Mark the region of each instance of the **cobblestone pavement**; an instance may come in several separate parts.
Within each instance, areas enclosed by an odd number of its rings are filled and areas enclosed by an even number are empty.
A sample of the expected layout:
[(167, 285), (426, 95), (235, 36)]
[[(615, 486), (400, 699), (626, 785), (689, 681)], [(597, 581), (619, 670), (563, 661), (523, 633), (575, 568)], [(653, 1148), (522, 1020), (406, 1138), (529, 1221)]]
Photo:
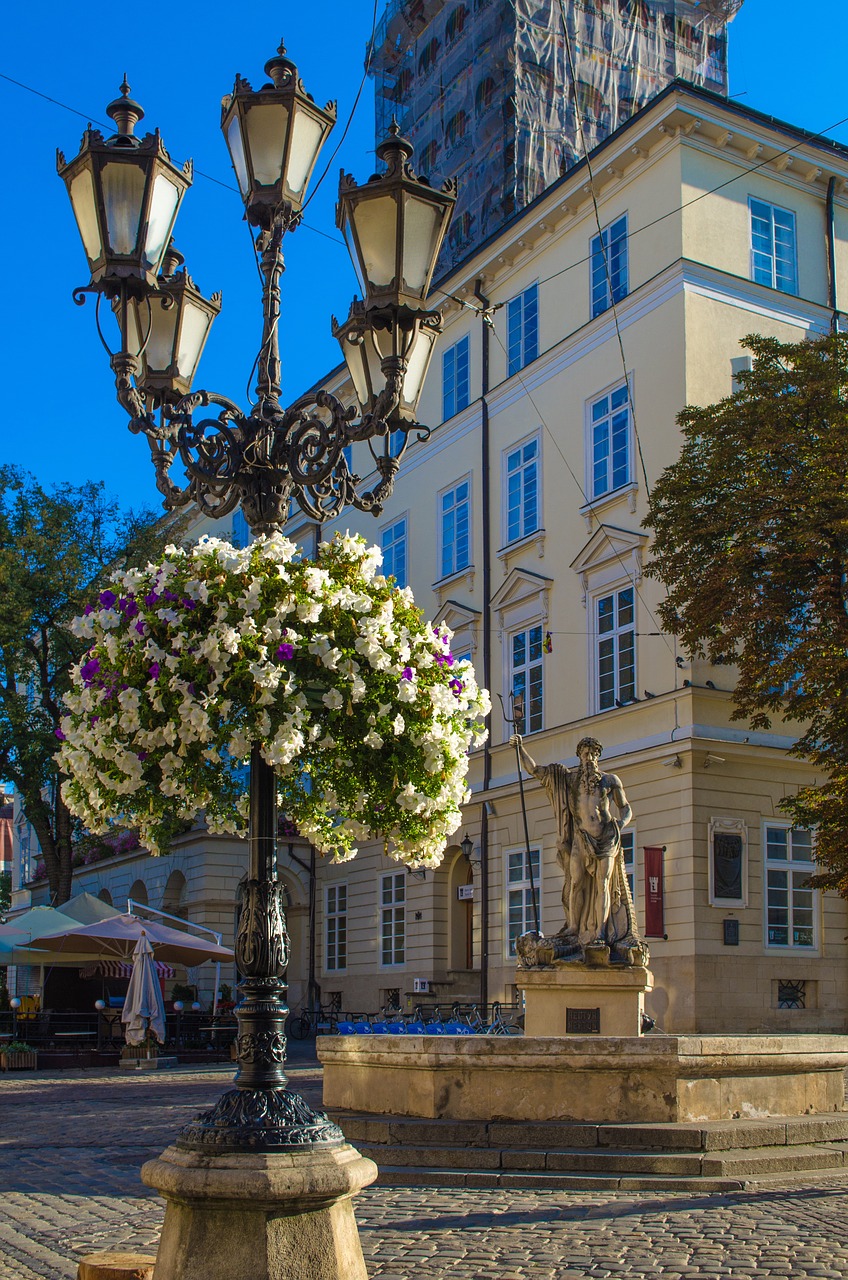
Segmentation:
[[(619, 1280), (760, 1280), (764, 1277), (843, 1280), (848, 1273), (848, 1186), (824, 1178), (792, 1191), (775, 1189), (727, 1194), (594, 1193), (370, 1188), (357, 1199), (357, 1215), (370, 1278), (385, 1280)], [(8, 1076), (0, 1079), (0, 1280), (73, 1280), (79, 1254), (106, 1247), (154, 1250), (163, 1214), (162, 1201), (139, 1182), (139, 1165), (166, 1146), (181, 1123), (215, 1099), (230, 1077), (229, 1069), (184, 1068), (151, 1076), (85, 1072)], [(316, 1105), (321, 1091), (316, 1067), (302, 1062), (291, 1069), (292, 1083)]]

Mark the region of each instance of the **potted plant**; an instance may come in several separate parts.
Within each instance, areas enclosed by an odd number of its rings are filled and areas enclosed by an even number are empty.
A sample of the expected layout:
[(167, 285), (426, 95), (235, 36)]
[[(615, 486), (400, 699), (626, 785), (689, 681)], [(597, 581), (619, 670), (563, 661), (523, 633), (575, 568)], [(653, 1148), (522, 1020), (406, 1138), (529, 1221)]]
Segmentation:
[(25, 1042), (13, 1040), (4, 1045), (0, 1051), (0, 1069), (5, 1071), (12, 1070), (35, 1070), (37, 1066), (37, 1051)]

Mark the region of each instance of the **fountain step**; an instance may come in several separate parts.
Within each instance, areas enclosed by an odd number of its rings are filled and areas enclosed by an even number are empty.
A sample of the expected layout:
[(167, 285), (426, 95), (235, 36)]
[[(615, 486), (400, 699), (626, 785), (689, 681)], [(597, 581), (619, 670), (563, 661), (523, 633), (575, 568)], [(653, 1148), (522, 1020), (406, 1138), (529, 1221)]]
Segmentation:
[[(497, 1171), (413, 1168), (406, 1166), (381, 1166), (376, 1185), (403, 1187), (453, 1187), (457, 1188), (547, 1190), (594, 1192), (639, 1192), (720, 1193), (756, 1188), (790, 1189), (805, 1181), (803, 1170), (780, 1174), (740, 1174), (736, 1177), (700, 1176), (605, 1175), (594, 1173), (571, 1174), (528, 1171)], [(848, 1181), (848, 1166), (841, 1168), (809, 1171), (808, 1175), (818, 1185), (823, 1177), (841, 1184)]]

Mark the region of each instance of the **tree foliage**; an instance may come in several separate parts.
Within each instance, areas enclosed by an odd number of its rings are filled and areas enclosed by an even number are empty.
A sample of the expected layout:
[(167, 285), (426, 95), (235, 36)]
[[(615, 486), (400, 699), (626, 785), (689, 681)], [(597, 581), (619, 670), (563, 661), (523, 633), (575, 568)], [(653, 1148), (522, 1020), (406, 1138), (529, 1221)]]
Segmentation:
[(55, 761), (56, 733), (63, 712), (62, 699), (68, 686), (70, 669), (86, 649), (86, 643), (73, 635), (67, 625), (80, 610), (86, 597), (115, 563), (144, 564), (172, 535), (150, 511), (124, 512), (99, 483), (63, 484), (46, 491), (32, 476), (13, 467), (0, 467), (0, 776), (18, 789), (26, 816), (34, 828), (44, 857), (52, 903), (59, 905), (71, 894), (72, 818), (60, 795)]
[(776, 714), (802, 726), (794, 753), (821, 767), (827, 776), (821, 785), (806, 786), (782, 805), (798, 825), (817, 827), (818, 886), (835, 888), (848, 898), (848, 415), (848, 335), (832, 335), (792, 344), (754, 335), (741, 344), (753, 354), (753, 369), (739, 375), (739, 389), (730, 397), (707, 407), (687, 407), (678, 418), (685, 440), (680, 458), (665, 470), (653, 492), (646, 524), (654, 530), (653, 558), (648, 572), (662, 581), (669, 592), (659, 611), (664, 625), (679, 636), (689, 653), (738, 668), (734, 716), (762, 730)]

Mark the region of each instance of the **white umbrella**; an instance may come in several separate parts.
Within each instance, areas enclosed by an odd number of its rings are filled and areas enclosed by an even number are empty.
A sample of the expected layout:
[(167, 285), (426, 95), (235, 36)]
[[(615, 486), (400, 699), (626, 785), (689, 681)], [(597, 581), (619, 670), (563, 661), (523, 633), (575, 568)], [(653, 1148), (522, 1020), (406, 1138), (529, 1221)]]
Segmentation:
[(153, 951), (145, 932), (141, 932), (133, 953), (133, 968), (120, 1020), (126, 1024), (125, 1037), (128, 1044), (141, 1044), (148, 1035), (155, 1036), (161, 1045), (165, 1042), (165, 1009), (160, 985), (154, 962)]

